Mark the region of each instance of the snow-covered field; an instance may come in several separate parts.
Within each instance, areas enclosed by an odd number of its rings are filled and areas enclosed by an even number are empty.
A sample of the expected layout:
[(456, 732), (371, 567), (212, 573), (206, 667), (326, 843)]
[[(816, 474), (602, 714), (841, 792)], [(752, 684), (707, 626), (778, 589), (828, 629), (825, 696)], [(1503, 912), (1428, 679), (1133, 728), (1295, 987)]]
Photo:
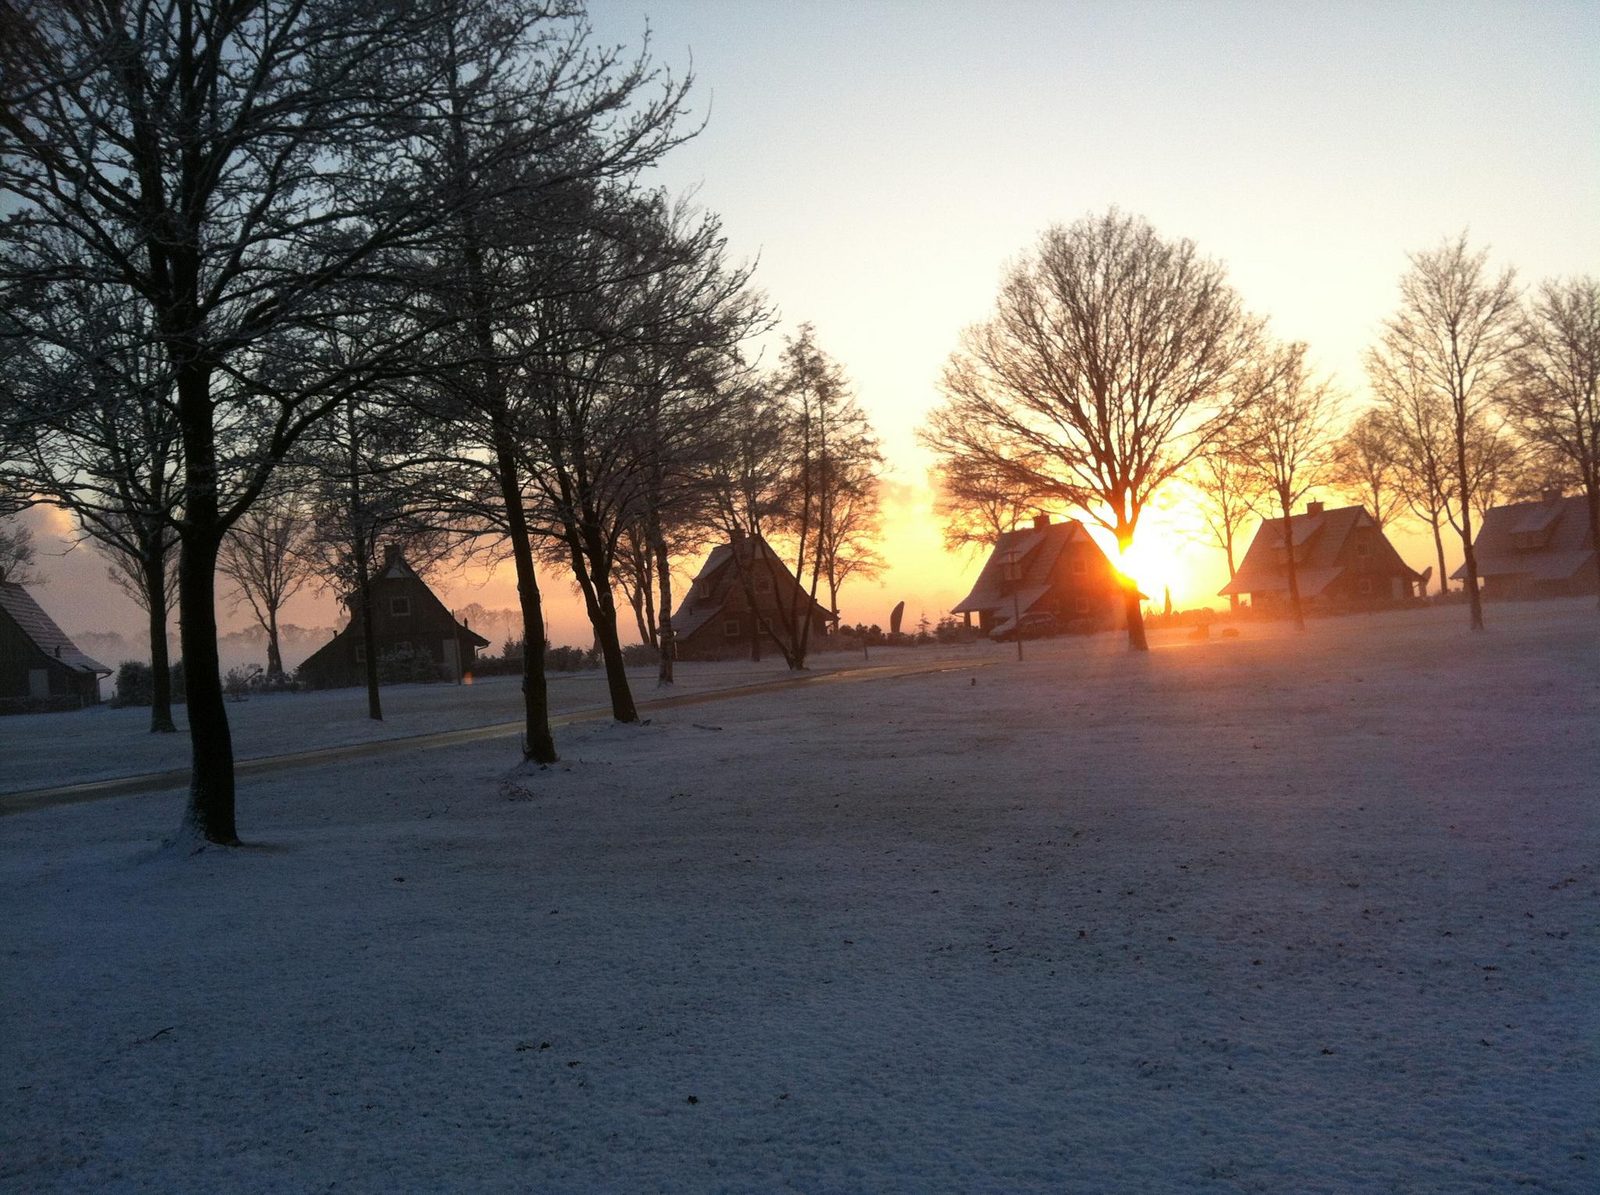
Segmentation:
[[(183, 857), (158, 845), (179, 821), (181, 793), (110, 800), (0, 818), (0, 1188), (11, 1190), (1439, 1191), (1595, 1191), (1600, 1178), (1600, 620), (1585, 602), (1489, 608), (1490, 632), (1472, 637), (1460, 607), (1315, 622), (1307, 633), (1247, 625), (1240, 639), (1159, 638), (1148, 658), (1131, 658), (1113, 637), (1030, 644), (1027, 663), (981, 647), (957, 671), (852, 684), (825, 682), (661, 713), (639, 728), (592, 722), (561, 731), (562, 766), (518, 767), (509, 739), (250, 779), (239, 800), (248, 849)], [(40, 754), (86, 759), (78, 771), (141, 771), (145, 741), (109, 711), (0, 724), (0, 790), (41, 774)], [(302, 700), (240, 705), (242, 744), (346, 741)]]

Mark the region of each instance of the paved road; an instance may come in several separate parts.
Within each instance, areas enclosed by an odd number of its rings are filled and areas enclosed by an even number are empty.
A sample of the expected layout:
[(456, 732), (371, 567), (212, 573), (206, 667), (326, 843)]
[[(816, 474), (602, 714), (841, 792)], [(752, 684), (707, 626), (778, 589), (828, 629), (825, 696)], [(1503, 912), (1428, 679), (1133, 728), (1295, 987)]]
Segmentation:
[[(236, 778), (346, 761), (404, 750), (431, 749), (521, 735), (525, 723), (517, 721), (242, 760), (235, 762)], [(793, 676), (725, 688), (644, 700), (637, 703), (641, 716), (659, 710), (697, 705), (801, 686), (861, 682), (984, 667), (993, 661), (981, 660), (955, 662), (946, 660), (909, 665), (880, 665)], [(0, 794), (0, 816), (123, 796), (169, 791), (187, 786), (190, 774), (188, 767), (151, 773)], [(610, 707), (594, 707), (552, 715), (549, 722), (555, 727), (610, 717)]]

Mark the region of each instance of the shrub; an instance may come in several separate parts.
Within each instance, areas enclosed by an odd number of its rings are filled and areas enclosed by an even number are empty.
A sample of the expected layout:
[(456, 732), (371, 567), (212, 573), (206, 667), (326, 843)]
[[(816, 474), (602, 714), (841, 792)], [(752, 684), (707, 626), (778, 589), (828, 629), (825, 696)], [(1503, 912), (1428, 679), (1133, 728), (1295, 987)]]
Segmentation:
[(441, 667), (431, 656), (412, 647), (400, 647), (381, 653), (378, 662), (378, 676), (380, 684), (423, 683), (433, 683), (443, 679)]
[[(153, 700), (153, 673), (150, 664), (140, 661), (124, 661), (119, 665), (116, 682), (116, 693), (110, 704), (116, 707), (151, 705)], [(184, 701), (186, 693), (183, 661), (179, 660), (170, 666), (169, 672), (173, 702)]]

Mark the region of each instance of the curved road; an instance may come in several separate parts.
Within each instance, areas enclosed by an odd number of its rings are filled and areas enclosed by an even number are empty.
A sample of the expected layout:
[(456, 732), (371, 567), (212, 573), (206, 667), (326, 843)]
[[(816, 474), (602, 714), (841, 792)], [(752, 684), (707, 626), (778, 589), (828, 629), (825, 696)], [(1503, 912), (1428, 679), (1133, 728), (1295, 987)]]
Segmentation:
[[(235, 777), (278, 772), (367, 757), (400, 750), (444, 747), (522, 734), (524, 722), (516, 721), (235, 761)], [(787, 677), (726, 688), (639, 701), (639, 713), (703, 704), (805, 685), (858, 682), (986, 667), (992, 660), (953, 662), (947, 659), (914, 665), (880, 665)], [(121, 796), (168, 791), (188, 785), (189, 768), (0, 794), (0, 816)], [(610, 717), (609, 707), (594, 707), (550, 716), (552, 727)]]

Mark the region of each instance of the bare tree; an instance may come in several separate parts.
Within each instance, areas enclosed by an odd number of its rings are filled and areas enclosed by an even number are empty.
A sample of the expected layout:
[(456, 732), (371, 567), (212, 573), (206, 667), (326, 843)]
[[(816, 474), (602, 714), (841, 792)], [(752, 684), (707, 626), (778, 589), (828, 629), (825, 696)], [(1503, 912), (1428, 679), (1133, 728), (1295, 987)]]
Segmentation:
[(279, 493), (259, 501), (236, 521), (219, 549), (218, 570), (233, 584), (240, 599), (247, 604), (267, 637), (266, 678), (279, 681), (285, 676), (279, 637), (278, 616), (284, 605), (300, 590), (309, 575), (304, 549), (311, 530), (310, 512), (294, 494)]
[(19, 521), (0, 522), (0, 583), (32, 584), (35, 580), (31, 570), (37, 558), (31, 530)]
[(1443, 528), (1454, 525), (1452, 498), (1454, 473), (1451, 422), (1447, 406), (1438, 392), (1428, 385), (1421, 367), (1410, 362), (1409, 355), (1399, 361), (1375, 360), (1369, 354), (1367, 368), (1385, 438), (1393, 445), (1396, 483), (1410, 514), (1429, 528), (1434, 546), (1441, 595), (1450, 591), (1444, 549)]
[(1507, 392), (1506, 404), (1511, 417), (1528, 441), (1557, 455), (1577, 475), (1587, 502), (1592, 545), (1596, 552), (1596, 569), (1600, 574), (1600, 280), (1588, 276), (1547, 282), (1540, 286), (1528, 317), (1526, 341), (1515, 359), (1514, 384)]
[(80, 538), (90, 541), (110, 560), (109, 577), (144, 610), (152, 671), (151, 732), (174, 733), (167, 625), (177, 597), (178, 519), (181, 513), (181, 431), (171, 403), (171, 372), (155, 338), (149, 315), (124, 286), (69, 279), (48, 288), (24, 288), (17, 302), (0, 314), (0, 336), (9, 344), (13, 448), (3, 468), (12, 484), (73, 515)]
[(1265, 352), (1257, 366), (1258, 378), (1251, 388), (1255, 398), (1243, 415), (1235, 432), (1241, 448), (1241, 461), (1259, 490), (1271, 495), (1281, 516), (1281, 531), (1290, 606), (1297, 630), (1305, 630), (1292, 522), (1294, 505), (1326, 477), (1334, 439), (1332, 390), (1328, 382), (1311, 379), (1305, 363), (1306, 345), (1294, 342)]
[[(1245, 395), (1236, 384), (1256, 345), (1259, 323), (1245, 314), (1220, 265), (1200, 257), (1192, 241), (1164, 241), (1145, 220), (1113, 211), (1047, 230), (1036, 249), (1013, 265), (1002, 284), (994, 317), (968, 330), (945, 370), (942, 385), (948, 417), (928, 425), (923, 441), (944, 460), (977, 459), (985, 472), (1011, 480), (1008, 488), (1043, 501), (1073, 505), (1113, 533), (1123, 552), (1133, 545), (1141, 515), (1154, 494), (1227, 426)], [(1147, 650), (1138, 593), (1130, 580), (1124, 598), (1130, 648)]]
[[(1010, 471), (998, 472), (986, 466), (986, 460), (1003, 455), (998, 445), (992, 445), (990, 453), (950, 455), (929, 472), (935, 494), (934, 509), (943, 524), (944, 547), (950, 551), (988, 551), (1002, 534), (1017, 529), (1036, 507), (1031, 494), (1016, 489)], [(920, 436), (925, 444), (963, 444), (975, 431), (955, 407), (946, 405), (932, 411)]]
[(1469, 599), (1471, 628), (1482, 631), (1484, 622), (1473, 541), (1475, 471), (1469, 458), (1473, 429), (1482, 426), (1493, 402), (1503, 397), (1519, 335), (1518, 295), (1514, 271), (1508, 269), (1493, 277), (1487, 267), (1487, 252), (1471, 252), (1464, 234), (1432, 250), (1409, 254), (1410, 268), (1400, 280), (1401, 306), (1385, 323), (1378, 345), (1368, 352), (1368, 370), (1386, 386), (1400, 385), (1430, 393), (1443, 402), (1451, 430), (1453, 502), (1463, 549), (1465, 588)]
[(6, 37), (0, 74), (0, 184), (14, 213), (0, 229), (0, 280), (7, 300), (72, 279), (125, 286), (146, 308), (157, 345), (171, 372), (170, 406), (181, 429), (183, 484), (179, 589), (193, 767), (185, 827), (212, 843), (236, 844), (234, 757), (219, 673), (214, 599), (216, 558), (225, 534), (257, 497), (303, 433), (389, 364), (417, 329), (392, 311), (364, 321), (356, 358), (333, 359), (307, 352), (314, 330), (373, 311), (372, 295), (435, 230), (441, 205), (421, 198), (438, 192), (402, 154), (417, 96), (438, 83), (437, 64), (419, 45), (442, 0), (379, 6), (359, 0), (265, 0), (244, 6), (216, 0), (137, 0), (111, 5), (75, 2), (30, 7)]
[[(1213, 442), (1195, 458), (1186, 478), (1199, 497), (1199, 513), (1207, 535), (1224, 552), (1230, 583), (1236, 574), (1238, 549), (1244, 524), (1255, 512), (1260, 494), (1258, 480), (1248, 465), (1239, 446), (1231, 435)], [(1238, 609), (1238, 596), (1230, 593), (1230, 608)]]
[(1370, 513), (1380, 530), (1390, 525), (1405, 505), (1405, 497), (1399, 482), (1397, 458), (1399, 448), (1390, 421), (1381, 410), (1374, 408), (1362, 412), (1334, 445), (1328, 477), (1330, 483), (1360, 502)]

